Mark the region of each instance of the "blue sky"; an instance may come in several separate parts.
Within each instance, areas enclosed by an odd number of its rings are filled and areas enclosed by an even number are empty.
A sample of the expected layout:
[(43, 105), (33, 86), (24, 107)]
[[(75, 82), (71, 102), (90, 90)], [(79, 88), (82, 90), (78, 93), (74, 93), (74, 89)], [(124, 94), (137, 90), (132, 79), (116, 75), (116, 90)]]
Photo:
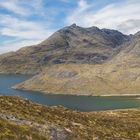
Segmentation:
[(40, 42), (50, 36), (54, 32), (63, 27), (75, 23), (80, 26), (87, 27), (93, 26), (97, 26), (100, 28), (107, 28), (116, 29), (126, 34), (135, 33), (140, 30), (140, 0), (97, 0), (40, 0), (0, 0), (0, 53), (4, 53), (10, 51), (14, 51), (24, 46), (32, 45)]

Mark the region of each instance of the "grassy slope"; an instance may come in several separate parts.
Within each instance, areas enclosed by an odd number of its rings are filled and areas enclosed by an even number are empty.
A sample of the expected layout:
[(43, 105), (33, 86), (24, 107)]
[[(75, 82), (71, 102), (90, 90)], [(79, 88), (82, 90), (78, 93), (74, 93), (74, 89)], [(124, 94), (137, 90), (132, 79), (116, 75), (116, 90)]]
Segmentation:
[(126, 44), (125, 45), (120, 52), (114, 58), (107, 62), (103, 64), (94, 65), (84, 64), (63, 64), (50, 67), (49, 67), (42, 73), (41, 74), (34, 77), (32, 79), (20, 84), (15, 87), (21, 89), (30, 90), (41, 91), (47, 93), (63, 94), (96, 95), (119, 95), (132, 94), (132, 95), (136, 94), (140, 94), (140, 36), (136, 36), (132, 41)]
[(3, 140), (23, 140), (21, 139), (28, 140), (48, 140), (48, 138), (44, 136), (43, 136), (36, 131), (35, 129), (27, 125), (19, 125), (13, 122), (10, 122), (6, 120), (2, 119), (0, 119), (0, 139)]
[[(0, 96), (0, 106), (1, 110), (0, 117), (0, 137), (4, 139), (10, 140), (13, 138), (21, 139), (22, 136), (25, 139), (38, 139), (45, 140), (44, 136), (50, 138), (50, 133), (47, 132), (48, 129), (55, 130), (57, 131), (61, 129), (64, 131), (59, 133), (59, 136), (63, 135), (63, 139), (70, 140), (94, 140), (92, 139), (101, 140), (113, 140), (111, 139), (120, 140), (139, 140), (140, 136), (140, 109), (120, 110), (113, 111), (109, 111), (85, 113), (69, 110), (65, 108), (61, 107), (47, 107), (32, 103), (26, 100), (21, 99), (16, 97), (4, 97)], [(6, 114), (8, 117), (5, 119), (1, 118), (2, 114)], [(14, 120), (12, 120), (9, 116), (13, 116)], [(25, 125), (26, 121), (28, 122), (32, 122)], [(23, 125), (19, 123), (21, 122), (23, 121)], [(45, 128), (41, 126), (45, 124)], [(45, 136), (43, 131), (46, 131)], [(21, 121), (16, 121), (15, 120), (17, 119)], [(55, 137), (52, 138), (55, 140)], [(65, 133), (65, 139), (64, 137)]]
[(128, 69), (123, 67), (118, 69), (118, 70), (111, 67), (110, 69), (108, 65), (101, 66), (99, 65), (90, 65), (80, 64), (82, 65), (74, 64), (63, 65), (65, 64), (61, 65), (57, 65), (47, 68), (44, 72), (39, 75), (36, 76), (29, 80), (15, 86), (15, 88), (26, 90), (40, 91), (45, 93), (64, 94), (88, 95), (104, 95), (109, 94), (107, 95), (118, 94), (138, 94), (140, 91), (140, 80), (139, 76), (140, 72), (140, 68), (130, 68)]

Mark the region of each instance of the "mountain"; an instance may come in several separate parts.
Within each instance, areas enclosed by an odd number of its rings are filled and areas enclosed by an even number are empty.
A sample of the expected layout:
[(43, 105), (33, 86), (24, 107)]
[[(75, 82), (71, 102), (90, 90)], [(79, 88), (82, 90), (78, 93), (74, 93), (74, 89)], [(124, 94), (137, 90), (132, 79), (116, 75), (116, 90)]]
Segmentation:
[(45, 67), (49, 65), (60, 64), (76, 63), (77, 64), (97, 64), (102, 63), (111, 58), (117, 53), (118, 53), (120, 49), (122, 44), (131, 40), (131, 36), (129, 36), (125, 35), (118, 31), (114, 30), (104, 29), (100, 29), (96, 27), (84, 28), (80, 27), (75, 24), (72, 25), (64, 28), (54, 33), (54, 34), (44, 41), (37, 45), (22, 48), (16, 52), (12, 52), (7, 54), (4, 54), (0, 56), (0, 73), (14, 73), (31, 74), (35, 74), (40, 72)]
[(134, 109), (116, 110), (92, 112), (81, 112), (75, 111), (65, 108), (61, 106), (56, 107), (56, 106), (53, 107), (45, 106), (33, 103), (31, 101), (20, 99), (22, 98), (16, 97), (4, 96), (0, 96), (0, 107), (1, 111), (0, 116), (0, 139), (3, 140), (139, 140), (140, 136), (140, 130), (139, 132), (140, 124), (140, 108)]
[(136, 33), (130, 42), (125, 42), (127, 43), (123, 44), (119, 52), (113, 58), (106, 62), (102, 64), (90, 65), (92, 64), (61, 64), (48, 67), (40, 74), (36, 76), (29, 80), (15, 86), (15, 88), (26, 90), (40, 91), (46, 93), (61, 94), (65, 94), (88, 95), (140, 95), (140, 35)]

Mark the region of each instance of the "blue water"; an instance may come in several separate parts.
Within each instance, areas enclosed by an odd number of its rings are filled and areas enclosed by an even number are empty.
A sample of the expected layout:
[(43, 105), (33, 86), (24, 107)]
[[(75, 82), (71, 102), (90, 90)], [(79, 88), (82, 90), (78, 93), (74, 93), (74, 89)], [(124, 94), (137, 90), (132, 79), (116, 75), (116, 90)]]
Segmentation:
[(68, 108), (81, 111), (87, 111), (85, 112), (92, 111), (105, 110), (114, 109), (118, 109), (129, 108), (140, 107), (140, 100), (136, 99), (136, 97), (100, 97), (84, 96), (80, 96), (62, 95), (47, 95), (37, 92), (26, 91), (16, 90), (12, 89), (11, 87), (18, 83), (19, 83), (30, 78), (32, 76), (24, 75), (0, 75), (0, 95), (13, 96), (20, 96), (27, 99), (31, 100), (31, 101), (45, 105), (54, 106), (58, 105), (62, 105)]

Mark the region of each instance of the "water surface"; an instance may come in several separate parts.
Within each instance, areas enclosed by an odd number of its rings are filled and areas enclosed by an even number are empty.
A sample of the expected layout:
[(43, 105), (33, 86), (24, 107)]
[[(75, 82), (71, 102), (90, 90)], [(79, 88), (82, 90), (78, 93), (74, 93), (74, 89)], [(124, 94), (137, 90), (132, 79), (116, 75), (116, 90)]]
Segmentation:
[(82, 111), (95, 111), (100, 110), (117, 109), (132, 108), (136, 107), (140, 107), (140, 100), (139, 100), (134, 97), (100, 97), (84, 96), (80, 96), (62, 95), (47, 95), (37, 92), (25, 91), (15, 90), (10, 87), (14, 86), (16, 84), (21, 82), (30, 78), (32, 76), (24, 75), (0, 75), (0, 95), (15, 96), (20, 96), (24, 98), (26, 98), (34, 102), (42, 104), (51, 106), (56, 105), (62, 105), (68, 108), (77, 110)]

